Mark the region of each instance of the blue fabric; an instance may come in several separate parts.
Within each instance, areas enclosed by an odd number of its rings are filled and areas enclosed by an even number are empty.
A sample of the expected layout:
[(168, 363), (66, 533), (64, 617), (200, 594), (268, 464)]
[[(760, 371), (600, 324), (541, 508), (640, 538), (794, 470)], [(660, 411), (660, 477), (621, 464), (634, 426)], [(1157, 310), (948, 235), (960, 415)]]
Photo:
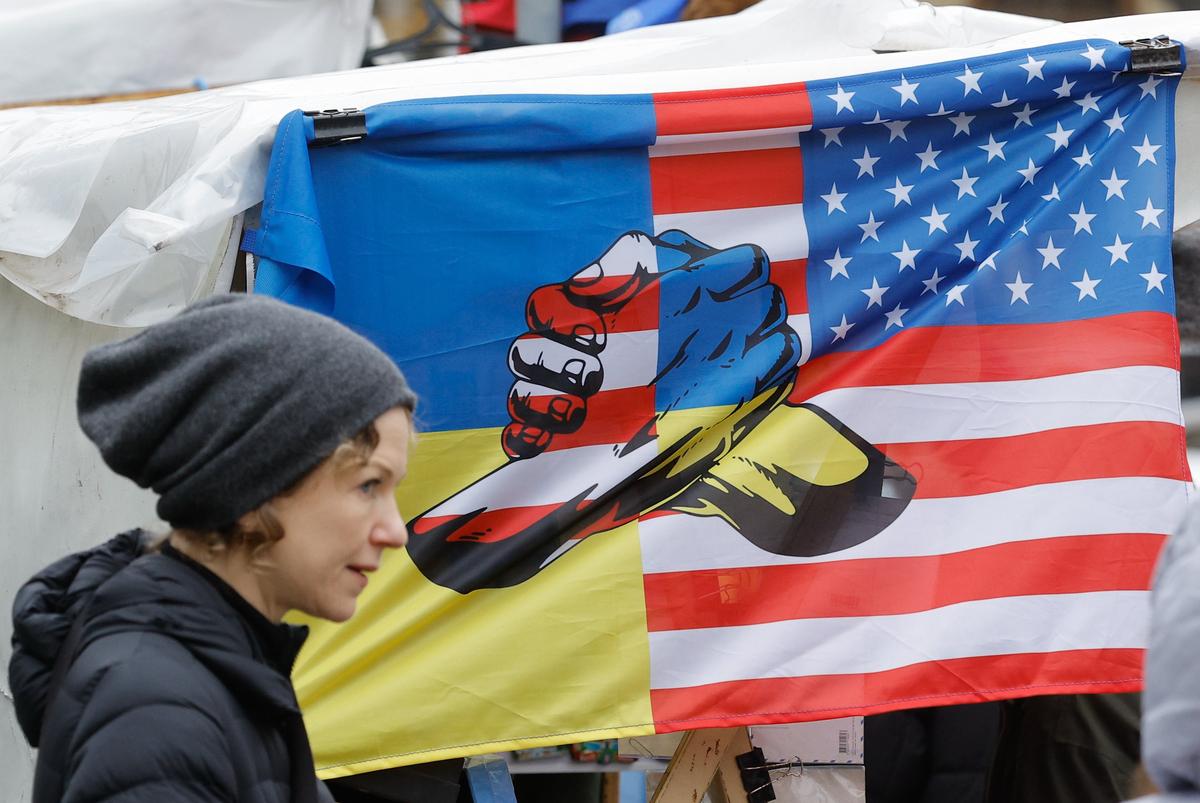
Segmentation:
[[(1149, 75), (1116, 74), (1128, 61), (1128, 50), (1111, 42), (1089, 40), (1016, 54), (808, 83), (814, 117), (813, 130), (800, 135), (805, 167), (804, 208), (810, 239), (807, 284), (816, 356), (831, 350), (865, 350), (916, 326), (1052, 322), (1143, 310), (1174, 311), (1173, 292), (1150, 291), (1142, 275), (1152, 267), (1169, 274), (1174, 165), (1173, 97), (1178, 78), (1162, 77), (1152, 97), (1141, 90)], [(935, 269), (942, 278), (935, 295), (942, 296), (955, 285), (966, 285), (964, 303), (930, 304), (927, 281)], [(880, 304), (868, 305), (863, 292), (874, 278), (887, 289)], [(1148, 201), (1162, 213), (1156, 225), (1145, 226), (1136, 211)], [(1008, 287), (1019, 270), (1022, 281), (1034, 283), (1023, 302)], [(1080, 295), (1083, 270), (1099, 281), (1095, 298)], [(890, 328), (884, 315), (898, 305), (915, 311)], [(1071, 217), (1082, 205), (1092, 217), (1089, 230), (1079, 230)], [(906, 246), (919, 249), (914, 268), (904, 267), (897, 254)], [(1138, 160), (1143, 137), (1158, 147), (1154, 162)], [(1107, 249), (1117, 238), (1132, 245), (1122, 262)], [(1103, 52), (1104, 68), (1092, 67), (1082, 54), (1089, 47)], [(1123, 197), (1111, 195), (1103, 183), (1115, 169)], [(948, 216), (942, 232), (923, 219), (935, 210)], [(1043, 61), (1040, 80), (1022, 66), (1027, 57)], [(853, 330), (840, 340), (833, 331), (844, 313)], [(921, 152), (940, 151), (935, 167), (922, 168)], [(915, 101), (905, 101), (897, 86), (916, 83)], [(1002, 144), (1003, 156), (987, 157), (988, 137)], [(1115, 112), (1125, 116), (1122, 132), (1104, 124)], [(1028, 184), (1020, 173), (1031, 161), (1041, 168)], [(1072, 133), (1062, 149), (1048, 135), (1059, 130)], [(883, 223), (872, 240), (863, 226), (872, 217)], [(837, 256), (852, 258), (841, 276), (830, 263)], [(897, 184), (912, 187), (907, 201), (889, 193)], [(1039, 251), (1059, 247), (1058, 268)], [(1088, 167), (1074, 162), (1086, 146), (1093, 159)], [(887, 121), (910, 121), (900, 134), (893, 134)], [(974, 256), (963, 257), (964, 233), (973, 242)], [(1034, 110), (1026, 124), (1015, 115), (1028, 104)], [(1007, 203), (998, 220), (988, 209), (1000, 200)], [(839, 206), (828, 197), (834, 189), (846, 195)], [(980, 85), (962, 80), (968, 67)], [(1067, 97), (1058, 96), (1064, 80), (1070, 85)], [(958, 112), (973, 120), (954, 124)], [(821, 130), (841, 129), (832, 139)]]
[(688, 0), (641, 0), (612, 17), (607, 23), (605, 33), (610, 35), (629, 30), (671, 22), (679, 20)]
[(261, 227), (254, 247), (260, 259), (256, 291), (332, 315), (373, 340), (399, 363), (422, 400), (422, 429), (433, 430), (504, 425), (507, 421), (505, 399), (512, 380), (506, 357), (511, 341), (527, 328), (523, 312), (530, 289), (568, 276), (590, 263), (624, 231), (652, 229), (646, 147), (654, 138), (654, 110), (649, 96), (635, 96), (525, 96), (408, 101), (367, 108), (368, 138), (355, 144), (308, 150), (313, 124), (297, 110), (281, 121), (268, 174)]

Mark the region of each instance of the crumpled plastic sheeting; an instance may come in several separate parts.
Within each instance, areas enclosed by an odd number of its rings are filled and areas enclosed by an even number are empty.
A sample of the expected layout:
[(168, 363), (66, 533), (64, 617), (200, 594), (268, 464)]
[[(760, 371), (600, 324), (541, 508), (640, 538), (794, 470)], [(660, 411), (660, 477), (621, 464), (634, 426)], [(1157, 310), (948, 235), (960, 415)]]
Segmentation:
[[(1200, 56), (1200, 12), (1184, 12), (1049, 26), (1045, 21), (952, 8), (927, 9), (910, 0), (861, 0), (853, 5), (835, 0), (768, 0), (736, 16), (667, 25), (579, 43), (527, 47), (346, 72), (256, 83), (150, 101), (89, 107), (22, 109), (0, 113), (0, 272), (31, 294), (78, 318), (115, 325), (144, 325), (166, 317), (184, 303), (203, 294), (228, 239), (231, 218), (259, 203), (275, 125), (289, 110), (369, 106), (408, 98), (503, 93), (640, 93), (792, 82), (898, 68), (1090, 37), (1117, 40), (1168, 34), (1188, 45), (1192, 63)], [(1185, 80), (1179, 94), (1179, 175), (1200, 169), (1200, 81)], [(1176, 198), (1176, 227), (1200, 216), (1200, 197), (1183, 192)], [(953, 47), (879, 55), (874, 51), (933, 40)], [(878, 29), (865, 26), (862, 20), (886, 20)], [(979, 44), (1022, 28), (1026, 33)]]
[(352, 68), (360, 63), (365, 48), (372, 0), (0, 0), (0, 103), (32, 102), (187, 87), (198, 84), (218, 85)]

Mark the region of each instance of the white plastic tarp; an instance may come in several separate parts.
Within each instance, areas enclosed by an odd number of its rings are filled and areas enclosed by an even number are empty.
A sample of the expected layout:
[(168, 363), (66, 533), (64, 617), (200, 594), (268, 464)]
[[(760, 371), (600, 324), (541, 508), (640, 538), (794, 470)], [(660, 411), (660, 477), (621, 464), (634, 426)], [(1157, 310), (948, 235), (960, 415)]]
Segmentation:
[[(770, 0), (737, 16), (663, 26), (582, 43), (538, 46), (295, 79), (263, 82), (143, 102), (86, 107), (27, 109), (0, 113), (0, 272), (31, 294), (76, 317), (114, 325), (143, 325), (160, 319), (212, 288), (217, 265), (232, 233), (231, 218), (259, 203), (275, 124), (289, 110), (358, 107), (408, 98), (500, 93), (640, 93), (795, 82), (944, 61), (1085, 38), (1124, 40), (1165, 34), (1184, 43), (1193, 64), (1200, 56), (1200, 12), (1147, 15), (1062, 25), (969, 9), (920, 6), (909, 0), (808, 0)], [(1184, 76), (1177, 104), (1178, 175), (1200, 175), (1200, 79)], [(1181, 179), (1176, 199), (1176, 228), (1200, 217), (1200, 200)], [(924, 47), (910, 52), (876, 53)]]
[(51, 100), (234, 83), (352, 68), (361, 63), (373, 0), (0, 0), (0, 104)]

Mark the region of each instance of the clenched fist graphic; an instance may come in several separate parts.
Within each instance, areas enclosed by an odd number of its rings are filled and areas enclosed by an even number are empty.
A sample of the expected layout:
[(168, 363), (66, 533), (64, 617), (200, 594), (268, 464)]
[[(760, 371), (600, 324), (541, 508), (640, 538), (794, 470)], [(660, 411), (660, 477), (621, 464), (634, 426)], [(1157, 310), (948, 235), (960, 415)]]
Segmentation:
[[(917, 484), (911, 475), (818, 406), (788, 401), (801, 351), (800, 337), (788, 324), (784, 295), (770, 280), (769, 257), (755, 244), (716, 250), (677, 230), (654, 237), (636, 231), (621, 236), (598, 260), (563, 281), (533, 290), (525, 310), (529, 331), (512, 344), (508, 362), (515, 379), (507, 400), (510, 422), (500, 438), (508, 462), (411, 522), (408, 550), (417, 567), (432, 581), (461, 593), (522, 583), (584, 539), (660, 510), (721, 518), (757, 547), (781, 555), (812, 556), (849, 548), (878, 534), (904, 510)], [(631, 380), (651, 402), (643, 409), (606, 410), (606, 415), (632, 422), (619, 440), (581, 437), (612, 422), (588, 416), (604, 394), (630, 388)], [(648, 333), (651, 337), (626, 337), (623, 350), (613, 344), (625, 333)], [(582, 448), (556, 448), (565, 437), (567, 444), (607, 444)], [(628, 366), (653, 365), (642, 377)]]

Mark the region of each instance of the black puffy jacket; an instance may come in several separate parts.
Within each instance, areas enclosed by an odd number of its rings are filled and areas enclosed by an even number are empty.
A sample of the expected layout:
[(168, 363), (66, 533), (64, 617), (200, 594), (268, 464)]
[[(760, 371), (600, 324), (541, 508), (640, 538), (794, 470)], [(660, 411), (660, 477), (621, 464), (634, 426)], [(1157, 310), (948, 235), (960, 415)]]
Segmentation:
[[(22, 587), (14, 604), (14, 648), (9, 671), (18, 717), (28, 741), (39, 748), (33, 795), (34, 803), (130, 803), (174, 801), (285, 803), (330, 799), (314, 776), (311, 752), (288, 673), (305, 635), (305, 629), (271, 624), (217, 578), (176, 552), (140, 556), (143, 533), (135, 531), (118, 536), (99, 548), (57, 561)], [(76, 656), (56, 695), (47, 701), (54, 663), (75, 618), (84, 615)]]

